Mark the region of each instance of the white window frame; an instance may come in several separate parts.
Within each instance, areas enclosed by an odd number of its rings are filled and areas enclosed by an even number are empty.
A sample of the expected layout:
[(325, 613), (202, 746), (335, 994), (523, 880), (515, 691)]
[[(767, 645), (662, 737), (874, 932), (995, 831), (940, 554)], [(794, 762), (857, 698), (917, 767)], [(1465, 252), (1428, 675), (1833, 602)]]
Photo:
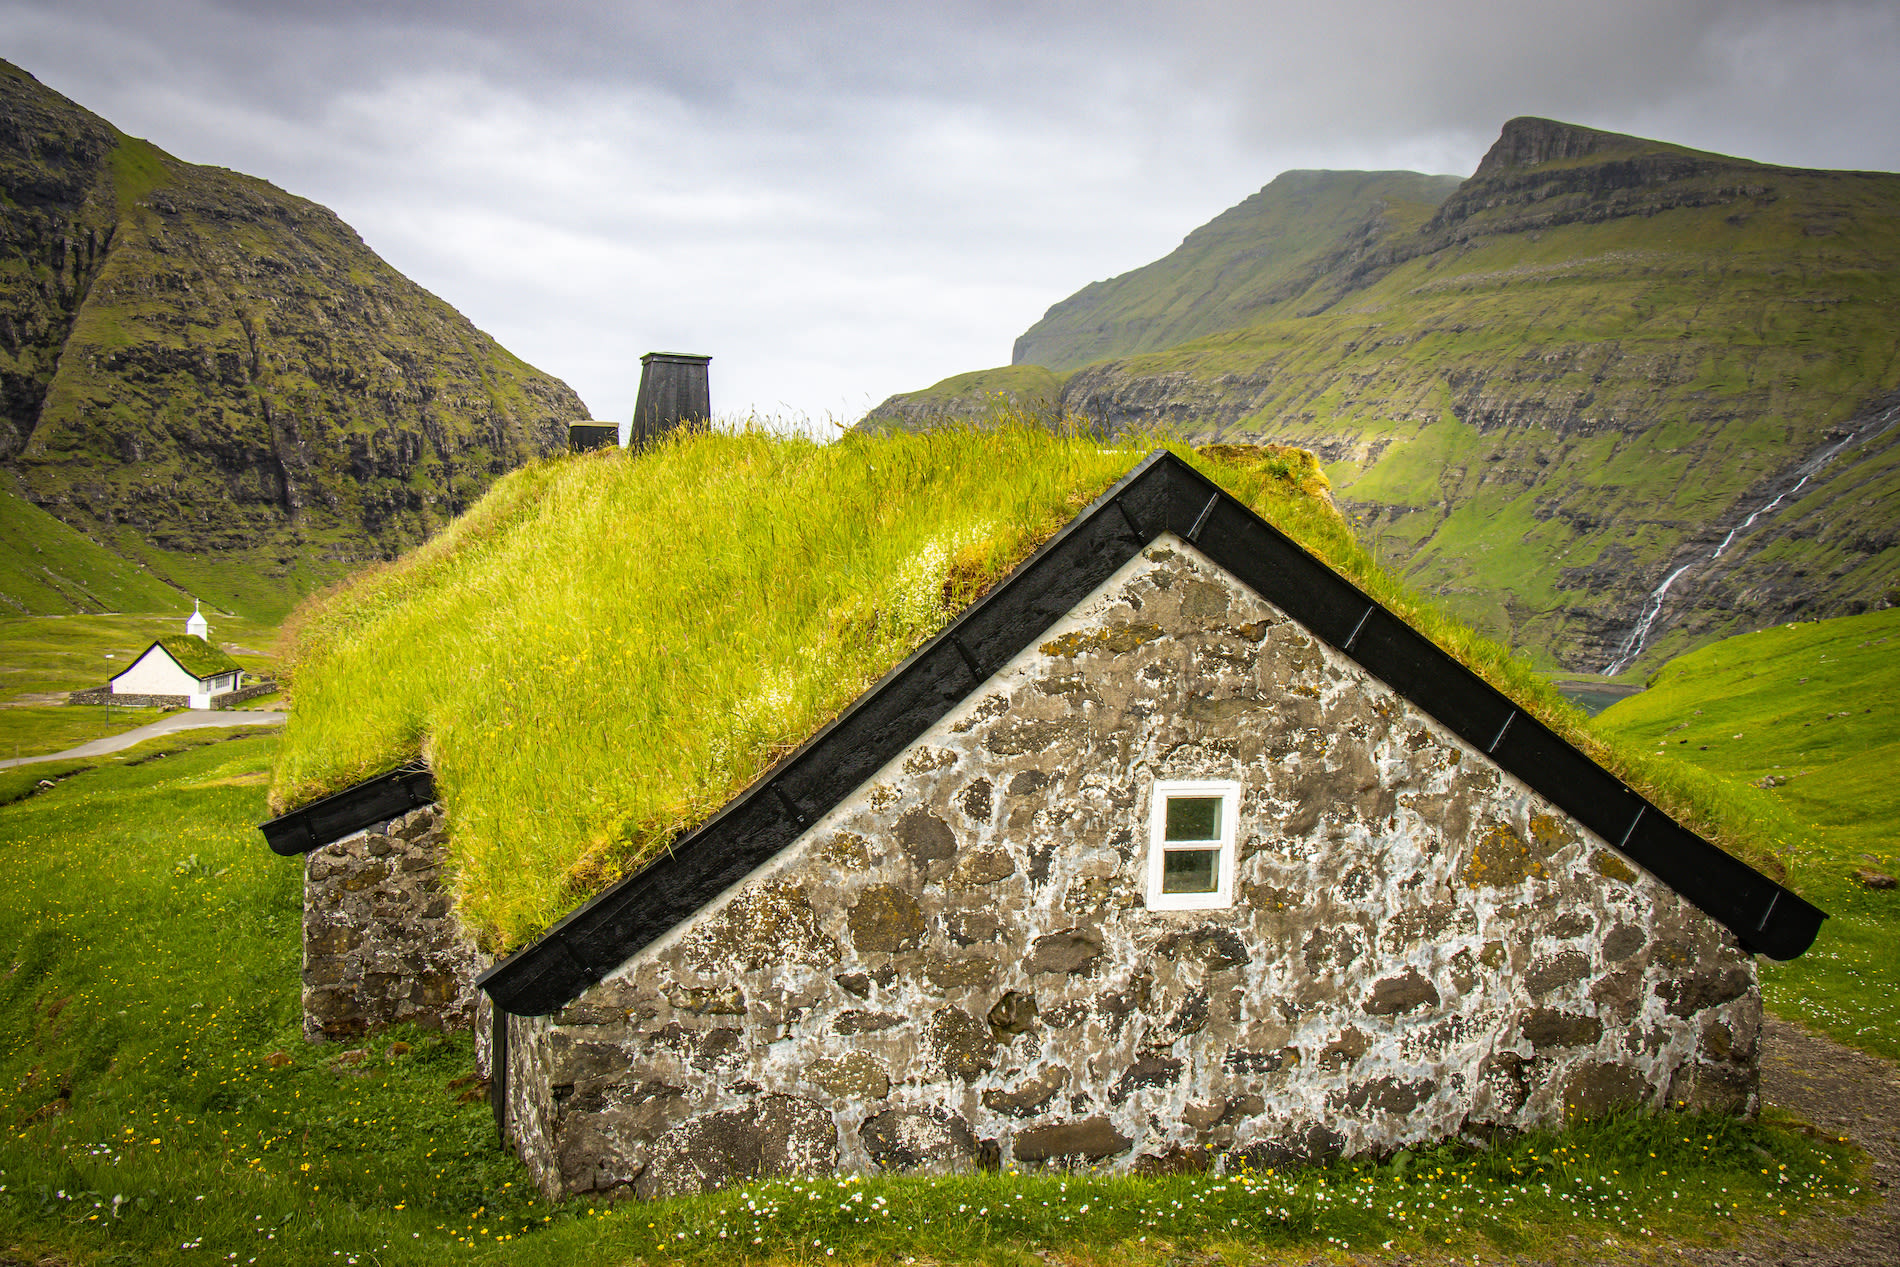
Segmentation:
[[(1241, 796), (1241, 783), (1231, 780), (1157, 780), (1151, 786), (1148, 854), (1146, 864), (1146, 906), (1152, 910), (1200, 910), (1232, 907), (1236, 864), (1235, 843)], [(1162, 892), (1167, 802), (1170, 796), (1206, 797), (1215, 796), (1222, 799), (1219, 842), (1194, 842), (1193, 847), (1204, 849), (1217, 846), (1216, 889), (1210, 893), (1166, 893)], [(1189, 847), (1186, 842), (1177, 842), (1178, 847)]]

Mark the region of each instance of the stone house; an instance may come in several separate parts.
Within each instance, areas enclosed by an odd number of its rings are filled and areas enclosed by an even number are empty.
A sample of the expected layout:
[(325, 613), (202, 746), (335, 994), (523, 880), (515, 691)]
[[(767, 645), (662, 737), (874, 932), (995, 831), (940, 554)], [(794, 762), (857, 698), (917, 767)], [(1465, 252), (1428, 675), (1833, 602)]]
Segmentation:
[(473, 975), (481, 957), (455, 934), (427, 844), (442, 822), (427, 771), (400, 771), (265, 824), (279, 853), (307, 852), (306, 1001), (320, 991), (345, 1028), (430, 1008), (448, 1024), (473, 1015), (499, 1124), (547, 1194), (628, 1188), (645, 1197), (700, 1190), (758, 1175), (877, 1167), (1078, 1164), (1175, 1169), (1237, 1156), (1270, 1166), (1541, 1125), (1622, 1103), (1754, 1111), (1760, 1006), (1752, 954), (1791, 958), (1810, 945), (1823, 913), (1674, 821), (1180, 460), (1162, 451), (1144, 461), (982, 600), (665, 856), (583, 905), (531, 945)]

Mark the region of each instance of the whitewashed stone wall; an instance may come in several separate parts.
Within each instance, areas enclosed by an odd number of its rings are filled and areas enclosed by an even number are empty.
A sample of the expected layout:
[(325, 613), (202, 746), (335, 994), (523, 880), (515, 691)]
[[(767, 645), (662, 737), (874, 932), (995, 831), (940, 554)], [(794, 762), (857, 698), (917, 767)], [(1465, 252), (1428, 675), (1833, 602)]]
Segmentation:
[[(631, 1186), (643, 1196), (697, 1190), (761, 1174), (900, 1166), (1096, 1163), (1154, 1169), (1204, 1164), (1223, 1152), (1274, 1165), (1543, 1124), (1625, 1102), (1754, 1111), (1759, 1000), (1752, 962), (1723, 929), (1179, 541), (1161, 540), (776, 860), (552, 1018), (511, 1019), (507, 1116), (519, 1152), (548, 1194)], [(1143, 868), (1150, 785), (1158, 778), (1230, 778), (1243, 784), (1236, 905), (1225, 911), (1145, 910)]]

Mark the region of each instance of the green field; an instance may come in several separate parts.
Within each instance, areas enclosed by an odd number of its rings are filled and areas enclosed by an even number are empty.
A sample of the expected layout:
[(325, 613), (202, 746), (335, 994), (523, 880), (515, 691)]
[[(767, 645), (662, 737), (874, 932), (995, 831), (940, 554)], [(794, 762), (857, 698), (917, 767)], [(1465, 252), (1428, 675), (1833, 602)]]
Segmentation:
[(1811, 952), (1789, 964), (1762, 963), (1763, 994), (1771, 1007), (1847, 1044), (1896, 1060), (1900, 1053), (1900, 889), (1869, 888), (1856, 873), (1900, 874), (1900, 725), (1900, 608), (1857, 616), (1776, 628), (1715, 643), (1664, 666), (1648, 691), (1605, 709), (1595, 724), (1608, 737), (1720, 778), (1731, 796), (1749, 801), (1788, 865), (1790, 885), (1831, 914)]
[(1145, 1178), (1051, 1174), (773, 1181), (702, 1197), (646, 1203), (548, 1205), (497, 1143), (489, 1110), (472, 1081), (470, 1039), (394, 1029), (349, 1052), (302, 1042), (299, 1009), (301, 868), (265, 850), (256, 832), (276, 735), (218, 741), (218, 732), (195, 732), (185, 750), (155, 758), (148, 748), (0, 806), (0, 998), (0, 1251), (15, 1260), (67, 1263), (242, 1262), (309, 1264), (908, 1261), (1041, 1266), (1040, 1250), (1126, 1263), (1303, 1261), (1335, 1250), (1560, 1255), (1575, 1242), (1652, 1247), (1657, 1238), (1730, 1241), (1757, 1227), (1864, 1200), (1852, 1151), (1781, 1124), (1664, 1116), (1609, 1119), (1476, 1152), (1450, 1148), (1297, 1173)]

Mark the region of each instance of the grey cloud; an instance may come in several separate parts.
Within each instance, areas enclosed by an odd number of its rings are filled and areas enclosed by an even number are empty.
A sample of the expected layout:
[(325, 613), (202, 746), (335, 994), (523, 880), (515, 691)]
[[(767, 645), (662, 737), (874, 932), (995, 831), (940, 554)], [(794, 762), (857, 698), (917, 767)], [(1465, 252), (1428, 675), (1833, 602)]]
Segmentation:
[[(1890, 67), (1900, 63), (1900, 8), (1873, 0), (1598, 0), (1589, 4), (1446, 0), (1432, 5), (1370, 0), (1345, 8), (1201, 0), (1193, 5), (1174, 55), (1181, 80), (1215, 87), (1242, 133), (1263, 148), (1285, 137), (1349, 146), (1430, 134), (1490, 138), (1505, 118), (1530, 113), (1616, 130), (1649, 129), (1661, 139), (1791, 163), (1836, 163), (1851, 149), (1863, 166), (1900, 167), (1900, 137), (1887, 123), (1897, 92)], [(1884, 119), (1870, 116), (1879, 104), (1890, 108)]]
[(957, 371), (1006, 360), (1011, 338), (1067, 292), (1165, 253), (1190, 229), (1290, 167), (1404, 167), (1468, 173), (1507, 117), (1533, 112), (1786, 163), (1900, 168), (1900, 135), (1893, 128), (1900, 32), (1893, 5), (1842, 0), (1537, 3), (1138, 3), (644, 3), (423, 0), (399, 6), (319, 0), (0, 0), (0, 49), (58, 89), (186, 159), (245, 169), (336, 208), (379, 251), (530, 360), (565, 377), (606, 416), (629, 411), (640, 350), (687, 344), (716, 354), (715, 403), (838, 412)]

